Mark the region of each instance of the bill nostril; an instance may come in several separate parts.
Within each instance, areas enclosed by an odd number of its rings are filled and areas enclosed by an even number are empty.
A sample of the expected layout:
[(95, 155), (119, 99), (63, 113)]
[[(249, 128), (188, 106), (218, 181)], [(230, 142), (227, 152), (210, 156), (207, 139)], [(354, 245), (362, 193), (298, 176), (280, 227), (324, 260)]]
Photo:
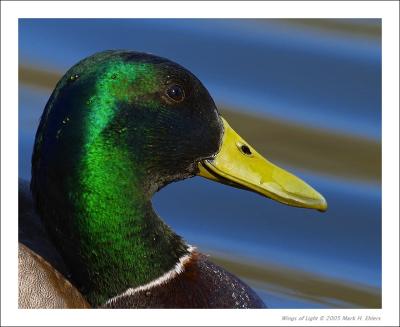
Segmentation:
[(253, 154), (249, 146), (241, 142), (237, 142), (237, 146), (240, 151), (245, 155), (249, 156), (253, 156)]
[(252, 153), (250, 149), (247, 145), (242, 145), (241, 148), (242, 152), (248, 155), (251, 155)]

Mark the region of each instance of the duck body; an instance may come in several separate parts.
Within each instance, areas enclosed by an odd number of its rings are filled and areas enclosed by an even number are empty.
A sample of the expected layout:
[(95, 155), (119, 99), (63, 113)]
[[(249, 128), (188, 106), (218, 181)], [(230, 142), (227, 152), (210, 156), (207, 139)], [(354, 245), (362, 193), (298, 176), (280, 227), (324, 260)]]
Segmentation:
[(265, 308), (266, 306), (257, 294), (248, 286), (238, 278), (217, 265), (208, 260), (204, 254), (194, 251), (190, 255), (182, 266), (182, 271), (178, 273), (171, 271), (167, 281), (163, 281), (163, 276), (159, 279), (160, 283), (156, 280), (149, 284), (135, 289), (130, 289), (122, 294), (107, 301), (102, 307), (109, 308), (243, 308)]
[[(139, 307), (244, 308), (261, 308), (265, 305), (252, 290), (236, 277), (210, 262), (205, 256), (197, 252), (165, 224), (152, 207), (151, 198), (159, 189), (172, 182), (199, 175), (215, 181), (250, 190), (289, 205), (326, 210), (326, 202), (321, 195), (301, 180), (267, 161), (240, 137), (219, 114), (214, 102), (207, 90), (195, 76), (183, 67), (164, 58), (130, 51), (105, 51), (89, 57), (76, 64), (61, 78), (46, 105), (37, 131), (32, 159), (31, 192), (34, 206), (20, 210), (20, 222), (38, 214), (48, 236), (47, 245), (35, 248), (48, 255), (41, 256), (57, 271), (69, 271), (64, 275), (92, 307), (135, 308)], [(46, 251), (52, 245), (56, 251)], [(35, 250), (32, 241), (29, 247)]]
[(90, 308), (90, 306), (78, 290), (60, 273), (48, 262), (40, 256), (24, 245), (20, 243), (18, 248), (19, 274), (19, 285), (18, 308), (50, 308), (54, 309), (61, 308)]

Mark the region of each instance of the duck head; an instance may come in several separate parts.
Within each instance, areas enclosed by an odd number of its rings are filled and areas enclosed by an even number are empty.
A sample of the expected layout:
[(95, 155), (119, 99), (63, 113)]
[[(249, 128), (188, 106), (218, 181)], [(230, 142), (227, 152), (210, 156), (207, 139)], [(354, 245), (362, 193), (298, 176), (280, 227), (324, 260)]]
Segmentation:
[(285, 204), (324, 211), (327, 206), (325, 199), (310, 186), (298, 178), (269, 162), (231, 128), (226, 120), (220, 116), (213, 100), (207, 90), (195, 76), (183, 67), (166, 59), (146, 54), (127, 51), (106, 51), (87, 58), (72, 67), (58, 83), (46, 106), (37, 132), (32, 160), (32, 189), (38, 210), (50, 234), (70, 268), (73, 279), (92, 304), (98, 304), (128, 287), (142, 285), (170, 269), (188, 249), (185, 243), (163, 223), (153, 211), (150, 200), (154, 192), (170, 182), (198, 175), (219, 182), (252, 191)]

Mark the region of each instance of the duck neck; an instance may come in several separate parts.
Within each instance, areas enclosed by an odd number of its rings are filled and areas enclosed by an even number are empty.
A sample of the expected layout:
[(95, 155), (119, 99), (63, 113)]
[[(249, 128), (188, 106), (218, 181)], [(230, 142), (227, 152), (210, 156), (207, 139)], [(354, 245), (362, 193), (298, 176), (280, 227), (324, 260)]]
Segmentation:
[(93, 305), (100, 305), (108, 299), (129, 289), (149, 283), (174, 268), (179, 259), (188, 254), (188, 247), (181, 238), (172, 231), (158, 216), (154, 211), (150, 200), (152, 187), (147, 185), (143, 166), (136, 165), (129, 154), (117, 148), (108, 146), (104, 143), (99, 143), (89, 148), (81, 163), (78, 175), (74, 180), (79, 180), (76, 190), (75, 213), (76, 218), (75, 228), (79, 237), (76, 246), (80, 247), (74, 253), (79, 253), (78, 263), (72, 263), (72, 273), (77, 279), (82, 291)]

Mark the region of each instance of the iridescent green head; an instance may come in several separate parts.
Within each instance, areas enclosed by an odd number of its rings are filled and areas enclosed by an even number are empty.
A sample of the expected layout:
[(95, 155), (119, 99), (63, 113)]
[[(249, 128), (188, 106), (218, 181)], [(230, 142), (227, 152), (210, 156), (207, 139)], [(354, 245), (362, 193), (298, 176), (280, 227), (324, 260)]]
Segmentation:
[(186, 244), (163, 223), (152, 210), (150, 199), (153, 193), (169, 182), (192, 176), (199, 172), (197, 164), (200, 160), (211, 157), (219, 150), (223, 129), (215, 104), (206, 89), (196, 77), (184, 68), (166, 59), (146, 54), (126, 51), (106, 51), (83, 60), (69, 70), (59, 82), (47, 104), (38, 129), (32, 161), (32, 188), (38, 209), (48, 230), (71, 270), (73, 278), (92, 303), (97, 304), (129, 287), (144, 284), (170, 269), (187, 250)]
[(130, 52), (107, 51), (88, 58), (74, 66), (61, 80), (47, 106), (46, 113), (46, 130), (39, 130), (39, 135), (46, 140), (51, 147), (51, 153), (58, 151), (64, 154), (75, 153), (79, 147), (84, 153), (101, 138), (109, 145), (124, 152), (135, 165), (135, 174), (145, 182), (143, 186), (151, 190), (156, 186), (178, 178), (193, 175), (197, 169), (195, 163), (204, 158), (212, 156), (218, 149), (222, 132), (222, 125), (215, 104), (207, 91), (198, 79), (184, 68), (166, 59), (145, 54)]

